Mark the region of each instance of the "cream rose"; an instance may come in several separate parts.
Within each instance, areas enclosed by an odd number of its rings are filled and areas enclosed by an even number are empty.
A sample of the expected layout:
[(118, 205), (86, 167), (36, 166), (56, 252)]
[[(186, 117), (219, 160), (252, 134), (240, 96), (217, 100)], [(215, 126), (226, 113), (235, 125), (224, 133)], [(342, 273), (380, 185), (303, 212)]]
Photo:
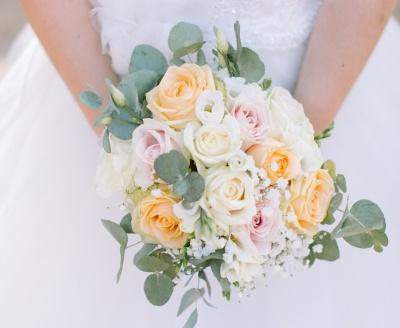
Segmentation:
[(154, 176), (155, 172), (154, 167), (154, 162), (159, 155), (174, 150), (182, 152), (183, 148), (183, 143), (180, 135), (163, 123), (152, 119), (145, 119), (142, 125), (135, 129), (132, 140), (132, 147), (133, 157), (136, 168), (134, 174), (134, 178), (136, 185), (145, 188), (149, 187), (154, 181)]
[(239, 150), (241, 146), (240, 133), (239, 127), (235, 119), (231, 116), (226, 116), (221, 124), (216, 124), (210, 123), (202, 125), (194, 122), (187, 125), (183, 133), (184, 139), (184, 144), (190, 152), (196, 162), (200, 162), (206, 166), (209, 167), (222, 162), (226, 162), (229, 158)]
[(131, 146), (131, 141), (120, 140), (112, 135), (110, 136), (111, 153), (106, 153), (102, 148), (100, 156), (100, 161), (96, 171), (96, 185), (97, 191), (101, 196), (106, 197), (111, 196), (113, 193), (123, 191), (129, 187), (133, 179), (134, 166), (133, 164)]
[(179, 200), (167, 194), (163, 194), (157, 197), (150, 195), (141, 199), (134, 209), (132, 225), (133, 231), (141, 235), (145, 243), (158, 243), (168, 248), (177, 249), (182, 248), (187, 239), (187, 234), (182, 231), (180, 227), (182, 221), (174, 214), (173, 207)]
[(272, 123), (268, 133), (269, 136), (282, 142), (300, 159), (303, 171), (308, 174), (320, 168), (323, 162), (322, 155), (318, 146), (314, 140), (314, 130), (312, 125), (306, 116), (302, 105), (294, 99), (286, 89), (279, 87), (274, 87), (269, 93), (267, 99), (267, 103), (271, 113)]
[(270, 180), (274, 183), (279, 179), (292, 180), (301, 174), (301, 166), (300, 161), (296, 155), (290, 150), (286, 148), (281, 144), (277, 142), (270, 142), (265, 144), (260, 144), (254, 145), (248, 149), (247, 154), (252, 156), (254, 158), (256, 166), (263, 169)]
[(256, 208), (254, 194), (254, 185), (252, 180), (248, 174), (242, 171), (234, 171), (225, 166), (220, 166), (208, 171), (205, 180), (205, 190), (201, 202), (202, 208), (206, 210), (209, 216), (214, 219), (219, 226), (224, 228), (228, 225), (236, 225), (247, 224), (251, 222), (252, 218), (256, 213)]
[(311, 174), (307, 177), (297, 180), (291, 189), (292, 198), (288, 210), (289, 213), (288, 218), (288, 226), (308, 235), (314, 235), (318, 230), (318, 226), (326, 216), (329, 205), (335, 191), (333, 182), (327, 170), (319, 169)]
[(180, 67), (174, 66), (169, 67), (159, 85), (146, 94), (148, 106), (155, 119), (166, 122), (169, 125), (177, 129), (182, 129), (188, 122), (196, 120), (195, 109), (196, 104), (199, 97), (202, 92), (208, 90), (215, 90), (215, 86), (212, 71), (208, 65), (200, 66), (193, 64), (184, 64)]

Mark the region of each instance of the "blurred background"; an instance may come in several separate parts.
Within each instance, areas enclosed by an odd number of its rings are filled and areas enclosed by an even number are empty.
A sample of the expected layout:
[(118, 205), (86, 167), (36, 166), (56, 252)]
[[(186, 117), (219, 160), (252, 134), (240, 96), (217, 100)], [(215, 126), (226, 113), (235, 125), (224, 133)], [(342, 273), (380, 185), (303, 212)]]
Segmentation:
[[(12, 41), (15, 36), (25, 23), (25, 19), (23, 14), (19, 6), (19, 2), (16, 0), (0, 0), (0, 74), (4, 66), (4, 58), (7, 52), (7, 50)], [(400, 0), (395, 11), (395, 15), (400, 22)]]

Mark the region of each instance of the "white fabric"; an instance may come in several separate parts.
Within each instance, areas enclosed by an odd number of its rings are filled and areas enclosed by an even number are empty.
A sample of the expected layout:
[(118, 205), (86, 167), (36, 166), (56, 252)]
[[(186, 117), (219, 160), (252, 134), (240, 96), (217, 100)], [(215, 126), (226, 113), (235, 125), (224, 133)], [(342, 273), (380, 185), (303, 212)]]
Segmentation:
[[(168, 305), (162, 308), (155, 308), (147, 303), (142, 288), (144, 277), (131, 263), (132, 249), (128, 254), (120, 284), (116, 285), (114, 280), (118, 261), (118, 247), (100, 224), (100, 218), (115, 219), (121, 217), (118, 200), (103, 200), (94, 193), (94, 175), (98, 154), (98, 142), (34, 35), (28, 31), (24, 37), (25, 47), (0, 84), (0, 326), (9, 328), (142, 327), (182, 327), (183, 319), (175, 319), (177, 304), (182, 293), (179, 289)], [(380, 256), (369, 250), (352, 249), (341, 242), (342, 258), (334, 264), (319, 262), (310, 270), (289, 279), (274, 278), (267, 288), (260, 287), (249, 299), (227, 303), (220, 299), (218, 287), (214, 287), (214, 302), (218, 307), (217, 311), (199, 304), (199, 327), (264, 327), (283, 328), (302, 327), (313, 328), (398, 327), (398, 316), (400, 229), (396, 203), (398, 197), (400, 148), (399, 142), (400, 102), (397, 79), (400, 74), (400, 29), (396, 21), (391, 21), (370, 61), (345, 103), (337, 119), (334, 135), (324, 146), (325, 157), (336, 159), (339, 170), (347, 175), (352, 200), (364, 197), (378, 201), (386, 215), (390, 245)], [(97, 15), (104, 43), (113, 58), (114, 66), (119, 73), (124, 73), (131, 48), (137, 42), (151, 42), (156, 34), (162, 40), (157, 23), (167, 1), (144, 1), (141, 13), (129, 0), (103, 1)], [(304, 48), (303, 44), (291, 50), (263, 50), (262, 55), (275, 81), (290, 87), (296, 79)], [(205, 11), (185, 10), (187, 1), (171, 1), (167, 23), (171, 24), (183, 17), (202, 19)], [(139, 30), (125, 30), (126, 15), (134, 9), (138, 17), (146, 13)], [(304, 10), (299, 12), (306, 22), (316, 8), (304, 0)], [(256, 13), (255, 20), (260, 21), (263, 14), (250, 5), (241, 10)], [(270, 13), (279, 12), (278, 1), (270, 1), (276, 5)], [(203, 0), (203, 5), (220, 2)], [(247, 26), (242, 23), (245, 41)], [(302, 22), (297, 28), (310, 28)], [(282, 1), (282, 6), (296, 1)], [(219, 24), (221, 28), (229, 28), (224, 24)]]

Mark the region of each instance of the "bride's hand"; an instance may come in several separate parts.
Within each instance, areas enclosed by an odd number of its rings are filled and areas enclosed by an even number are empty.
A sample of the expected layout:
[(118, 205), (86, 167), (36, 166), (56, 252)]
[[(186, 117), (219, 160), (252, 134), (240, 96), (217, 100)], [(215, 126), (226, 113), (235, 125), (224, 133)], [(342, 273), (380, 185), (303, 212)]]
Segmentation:
[(330, 124), (352, 86), (366, 63), (394, 8), (396, 0), (323, 0), (304, 60), (294, 97), (303, 103), (307, 114), (314, 125), (316, 132), (320, 132)]
[[(21, 0), (22, 6), (31, 24), (44, 46), (52, 61), (73, 95), (77, 100), (85, 115), (91, 124), (93, 123), (96, 113), (83, 105), (78, 99), (81, 91), (88, 89), (89, 85), (93, 86), (103, 97), (107, 94), (104, 79), (109, 78), (115, 81), (116, 77), (111, 68), (109, 57), (102, 55), (101, 45), (99, 36), (92, 26), (89, 1), (81, 0)], [(95, 131), (100, 133), (100, 128)], [(51, 92), (51, 85), (48, 90)]]

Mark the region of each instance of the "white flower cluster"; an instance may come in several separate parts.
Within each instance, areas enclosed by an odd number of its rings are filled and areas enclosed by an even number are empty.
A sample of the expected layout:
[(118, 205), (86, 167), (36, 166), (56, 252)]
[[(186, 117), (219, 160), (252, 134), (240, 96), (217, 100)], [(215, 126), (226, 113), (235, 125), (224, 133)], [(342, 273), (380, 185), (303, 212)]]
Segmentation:
[(264, 258), (265, 260), (263, 264), (265, 274), (267, 275), (278, 272), (282, 273), (285, 275), (291, 275), (307, 268), (307, 264), (304, 259), (309, 255), (310, 251), (309, 248), (313, 241), (312, 237), (305, 235), (296, 234), (293, 230), (287, 228), (285, 225), (281, 225), (276, 239), (271, 244), (271, 248), (268, 254)]

